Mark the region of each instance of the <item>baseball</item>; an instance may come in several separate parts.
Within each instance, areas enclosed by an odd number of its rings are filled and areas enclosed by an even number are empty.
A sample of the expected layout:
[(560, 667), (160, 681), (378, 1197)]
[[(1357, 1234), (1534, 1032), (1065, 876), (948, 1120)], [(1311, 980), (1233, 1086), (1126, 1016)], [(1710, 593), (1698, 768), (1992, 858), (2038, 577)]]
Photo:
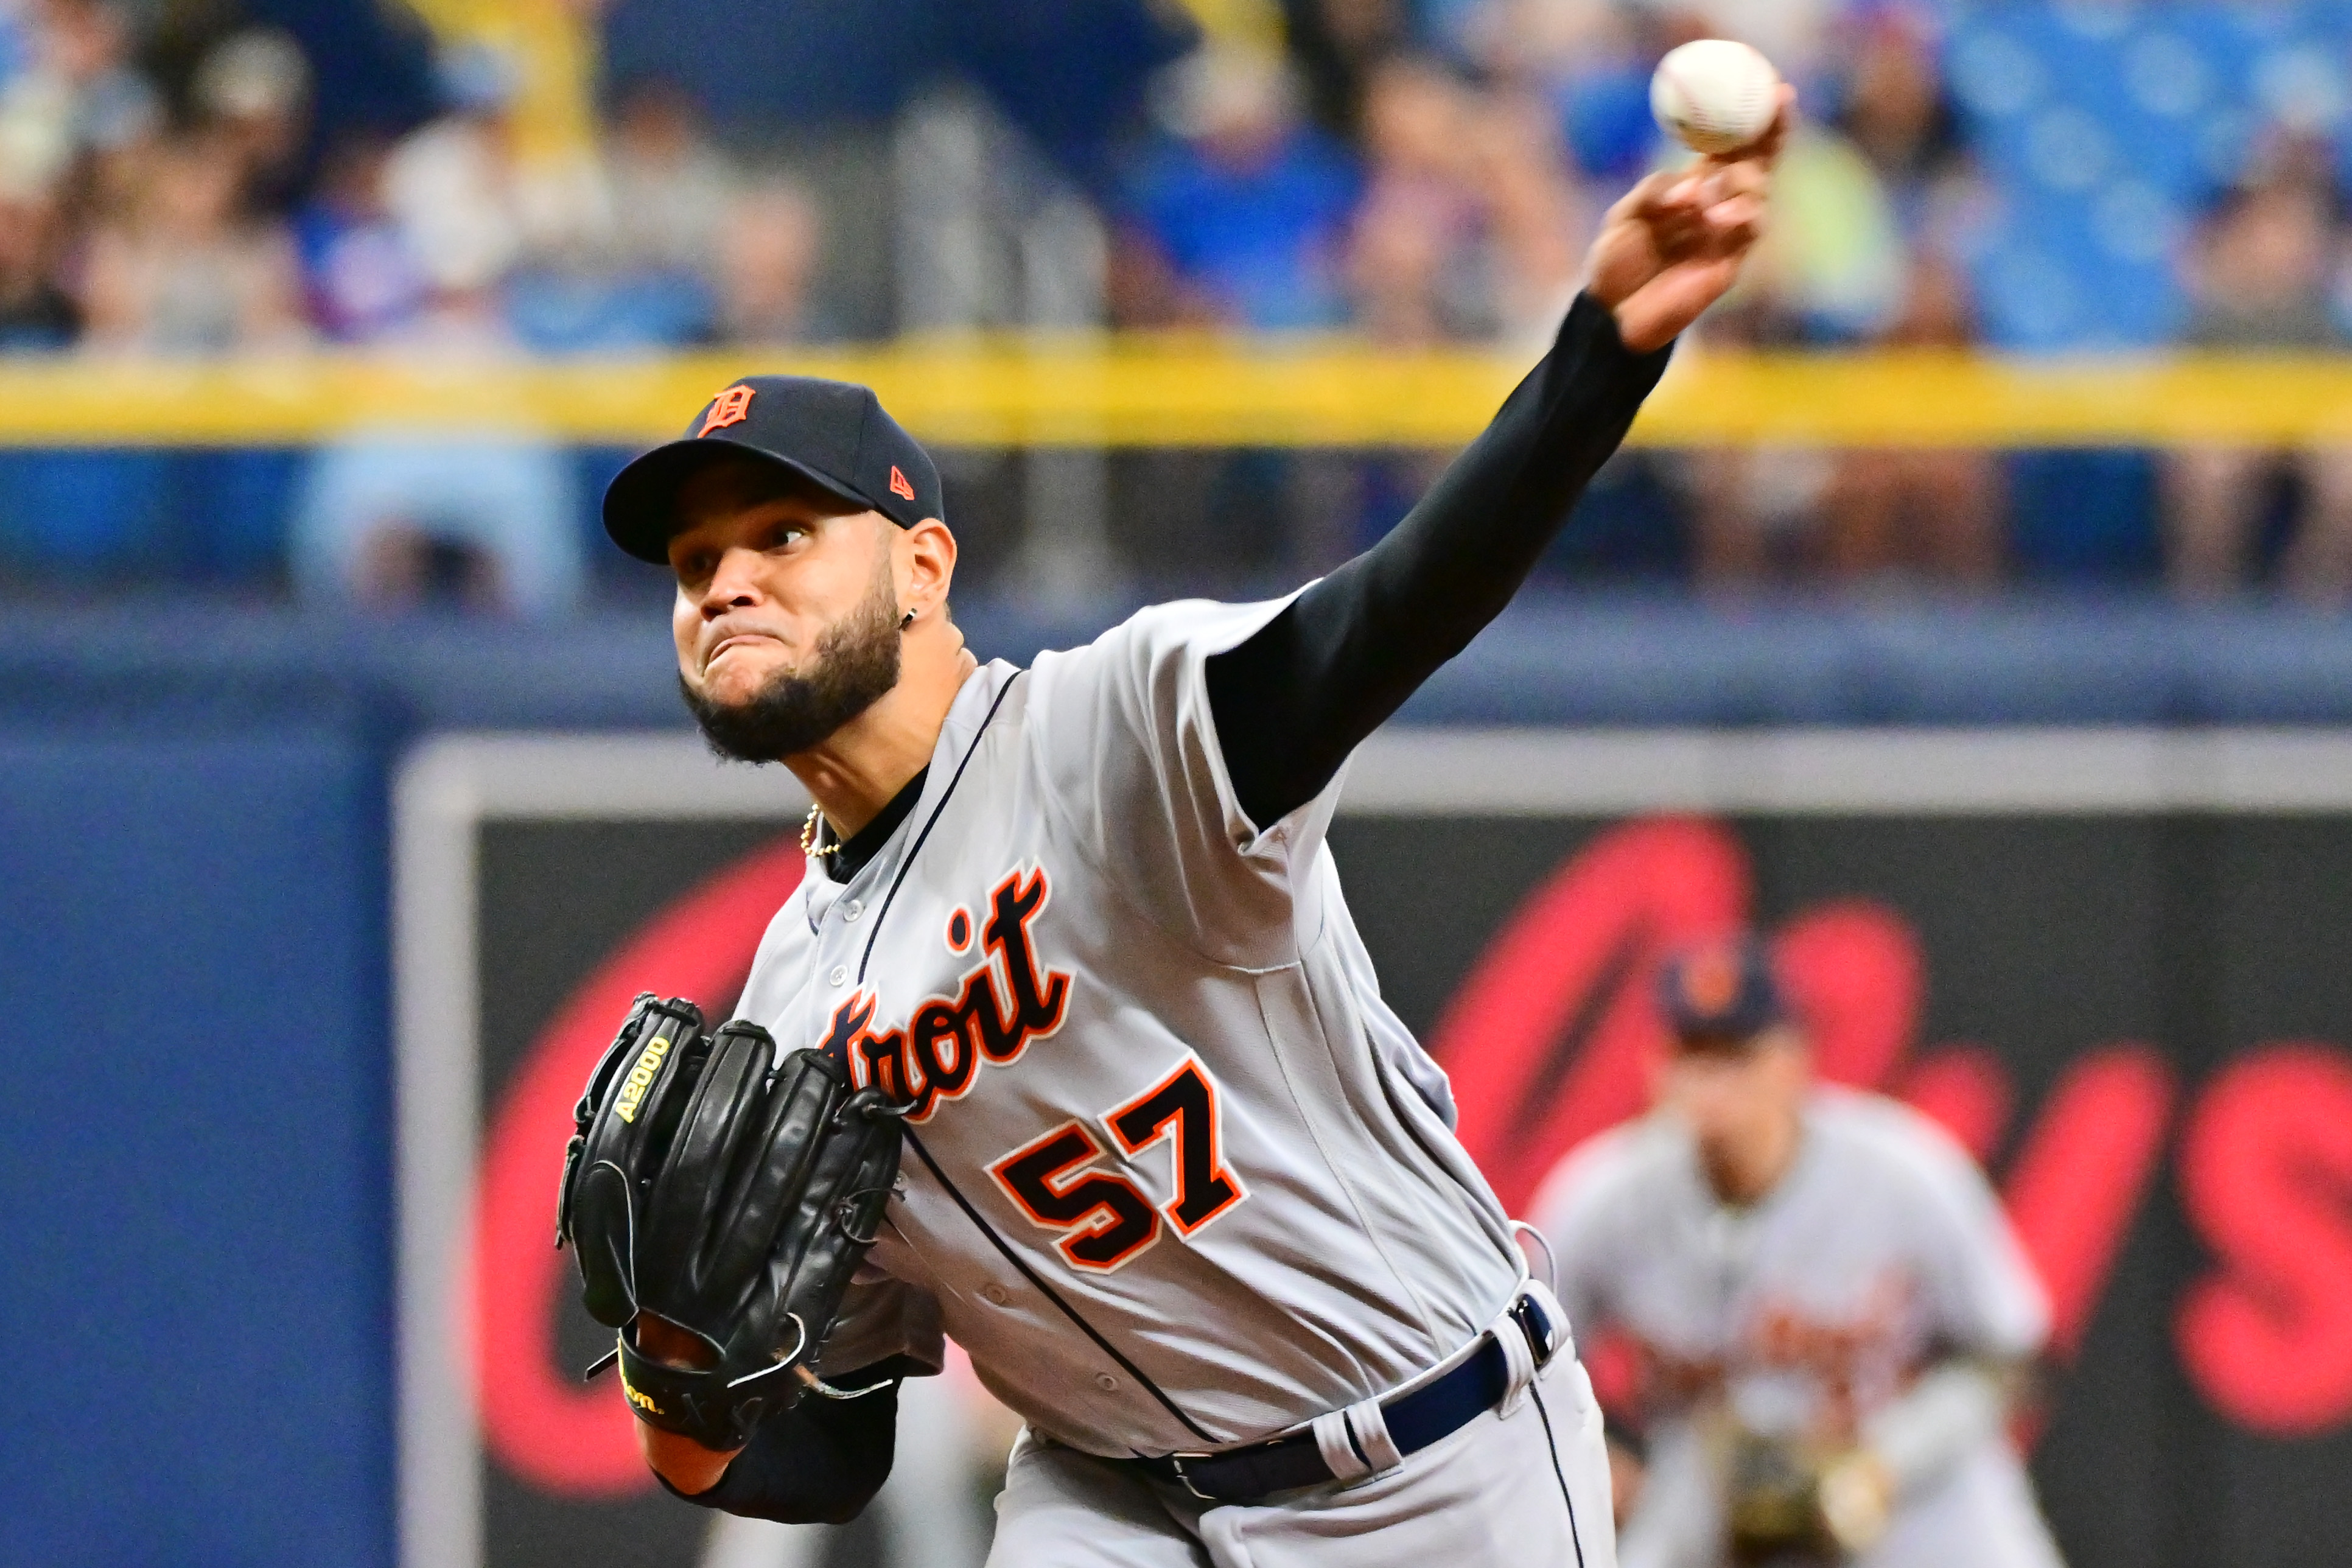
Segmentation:
[(1659, 125), (1698, 153), (1713, 155), (1731, 153), (1754, 143), (1769, 129), (1777, 110), (1778, 71), (1761, 53), (1741, 42), (1706, 38), (1682, 45), (1664, 56), (1650, 86), (1653, 112)]

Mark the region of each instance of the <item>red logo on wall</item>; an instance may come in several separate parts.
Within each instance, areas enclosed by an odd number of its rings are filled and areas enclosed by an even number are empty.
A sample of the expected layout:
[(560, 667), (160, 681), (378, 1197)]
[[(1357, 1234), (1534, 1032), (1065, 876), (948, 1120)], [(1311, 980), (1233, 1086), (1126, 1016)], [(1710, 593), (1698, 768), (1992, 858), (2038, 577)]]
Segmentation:
[[(1647, 977), (1666, 952), (1728, 936), (1750, 922), (1752, 886), (1747, 851), (1730, 829), (1706, 820), (1661, 818), (1606, 832), (1533, 891), (1488, 947), (1433, 1033), (1431, 1046), (1456, 1089), (1462, 1139), (1513, 1213), (1528, 1209), (1538, 1185), (1575, 1144), (1643, 1109), (1647, 1077), (1667, 1037)], [(2015, 1094), (2005, 1068), (1989, 1049), (1962, 1042), (1914, 1049), (1926, 970), (1916, 932), (1897, 912), (1858, 899), (1801, 910), (1772, 939), (1774, 957), (1827, 1079), (1894, 1093), (1940, 1122), (1982, 1162), (2001, 1147)], [(2021, 1239), (2053, 1298), (2054, 1352), (2064, 1356), (2076, 1347), (2157, 1163), (2174, 1095), (2169, 1070), (2150, 1047), (2116, 1042), (2074, 1058), (2002, 1172), (2002, 1194)]]
[(2180, 1184), (2184, 1208), (2220, 1263), (2186, 1295), (2176, 1321), (2179, 1348), (2191, 1380), (2215, 1407), (2250, 1429), (2283, 1436), (2313, 1436), (2340, 1426), (2352, 1414), (2352, 1058), (2330, 1045), (2288, 1041), (2237, 1058), (2210, 1083), (2189, 1123), (2181, 1148)]
[(620, 1496), (647, 1490), (655, 1484), (637, 1449), (633, 1416), (606, 1383), (583, 1385), (578, 1369), (557, 1363), (555, 1339), (558, 1290), (575, 1287), (570, 1258), (551, 1246), (551, 1172), (561, 1170), (573, 1100), (638, 992), (648, 988), (721, 1006), (739, 991), (768, 921), (802, 877), (806, 863), (795, 834), (720, 872), (655, 916), (581, 984), (546, 1028), (509, 1085), (485, 1142), (478, 1194), (471, 1317), (479, 1418), (486, 1446), (509, 1471), (550, 1491), (578, 1496)]
[[(1664, 952), (1736, 932), (1750, 921), (1753, 888), (1746, 848), (1727, 826), (1700, 819), (1655, 819), (1604, 832), (1535, 888), (1488, 945), (1430, 1037), (1454, 1083), (1463, 1141), (1515, 1214), (1574, 1144), (1643, 1109), (1647, 1071), (1665, 1041), (1649, 978)], [(2052, 1296), (2054, 1354), (2070, 1358), (2088, 1329), (2111, 1269), (2158, 1168), (2176, 1096), (2171, 1070), (2148, 1045), (2097, 1043), (2071, 1059), (2021, 1128), (2011, 1130), (2017, 1090), (2000, 1059), (1979, 1044), (1916, 1042), (1927, 967), (1916, 931), (1898, 912), (1870, 900), (1844, 899), (1799, 911), (1773, 935), (1773, 953), (1827, 1079), (1894, 1093), (1937, 1120), (1992, 1170), (2014, 1226)], [(762, 931), (805, 865), (794, 839), (749, 856), (658, 914), (583, 984), (536, 1044), (499, 1107), (484, 1151), (474, 1263), (473, 1323), (483, 1437), (503, 1467), (551, 1492), (614, 1497), (651, 1487), (623, 1402), (554, 1360), (556, 1309), (571, 1267), (550, 1245), (552, 1190), (579, 1087), (638, 990), (724, 1001), (739, 989)], [(2240, 1055), (2207, 1087), (2188, 1120), (2179, 1156), (2183, 1206), (2218, 1261), (2181, 1302), (2176, 1341), (2188, 1374), (2216, 1409), (2247, 1428), (2286, 1436), (2321, 1432), (2352, 1419), (2352, 1056), (2331, 1046), (2285, 1043)]]

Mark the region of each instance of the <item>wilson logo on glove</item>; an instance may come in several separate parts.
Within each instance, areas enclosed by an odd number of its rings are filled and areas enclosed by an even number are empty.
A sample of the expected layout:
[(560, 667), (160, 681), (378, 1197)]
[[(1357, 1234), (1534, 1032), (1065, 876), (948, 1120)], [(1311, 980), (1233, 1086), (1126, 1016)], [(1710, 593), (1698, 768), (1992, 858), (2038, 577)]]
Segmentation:
[(652, 1415), (657, 1415), (661, 1413), (655, 1401), (628, 1384), (627, 1376), (623, 1373), (621, 1379), (624, 1393), (629, 1402)]

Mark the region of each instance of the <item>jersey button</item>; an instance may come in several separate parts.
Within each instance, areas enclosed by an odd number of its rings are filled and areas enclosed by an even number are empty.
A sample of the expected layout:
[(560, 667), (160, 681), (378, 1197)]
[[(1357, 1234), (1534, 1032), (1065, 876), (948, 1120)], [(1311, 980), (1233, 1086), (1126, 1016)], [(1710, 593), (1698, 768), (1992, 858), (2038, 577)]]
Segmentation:
[(1009, 1300), (1009, 1294), (1001, 1285), (991, 1283), (983, 1287), (982, 1292), (984, 1298), (993, 1304), (1003, 1307)]
[(1095, 1381), (1097, 1386), (1106, 1392), (1115, 1392), (1118, 1386), (1118, 1378), (1107, 1373), (1097, 1374)]
[(846, 982), (848, 973), (845, 967), (837, 965), (831, 972), (828, 977), (830, 984), (835, 987), (843, 985)]
[(863, 915), (863, 905), (859, 900), (851, 900), (843, 908), (845, 921), (855, 922)]

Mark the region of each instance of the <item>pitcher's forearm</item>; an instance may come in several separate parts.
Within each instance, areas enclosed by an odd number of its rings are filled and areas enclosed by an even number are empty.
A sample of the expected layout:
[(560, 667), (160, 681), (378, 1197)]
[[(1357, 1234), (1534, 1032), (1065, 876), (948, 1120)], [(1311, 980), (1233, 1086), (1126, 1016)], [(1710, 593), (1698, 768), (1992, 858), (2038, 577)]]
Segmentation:
[(1221, 746), (1240, 805), (1262, 828), (1318, 794), (1355, 748), (1439, 668), (1465, 647), (1506, 605), (1562, 525), (1594, 473), (1616, 448), (1666, 363), (1664, 351), (1641, 356), (1626, 349), (1608, 310), (1587, 294), (1571, 307), (1554, 348), (1510, 396), (1487, 428), (1388, 537), (1314, 584), (1242, 646), (1209, 658), (1206, 679)]

